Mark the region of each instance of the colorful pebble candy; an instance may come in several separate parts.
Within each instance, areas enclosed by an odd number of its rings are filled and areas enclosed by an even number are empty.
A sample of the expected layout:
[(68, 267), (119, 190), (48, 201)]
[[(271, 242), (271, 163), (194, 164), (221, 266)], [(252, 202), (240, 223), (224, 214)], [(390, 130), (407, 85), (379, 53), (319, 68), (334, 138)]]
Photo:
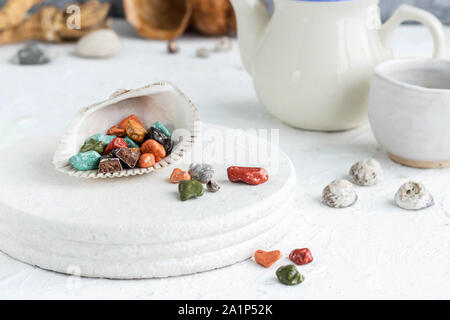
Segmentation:
[(131, 115), (125, 119), (121, 121), (117, 127), (121, 129), (126, 130), (127, 129), (129, 120), (132, 120), (136, 122), (142, 127), (144, 127), (144, 126), (141, 121), (135, 114)]
[(166, 155), (169, 155), (172, 151), (174, 144), (174, 143), (171, 139), (171, 138), (166, 135), (160, 130), (154, 127), (151, 127), (148, 131), (148, 138), (156, 141), (162, 145), (166, 151)]
[(214, 175), (214, 170), (212, 166), (208, 164), (193, 164), (195, 163), (191, 164), (188, 171), (192, 179), (196, 180), (204, 184), (206, 184), (213, 179)]
[(175, 169), (174, 169), (170, 177), (170, 182), (174, 184), (177, 184), (183, 181), (187, 181), (191, 180), (191, 177), (188, 172), (186, 172), (178, 168), (177, 168)]
[(156, 141), (151, 139), (150, 139), (146, 141), (145, 141), (141, 147), (141, 148), (142, 153), (151, 153), (155, 156), (155, 160), (158, 162), (166, 156), (166, 152), (163, 146)]
[(170, 138), (171, 136), (171, 132), (159, 121), (158, 121), (152, 125), (152, 127), (157, 129), (163, 132), (166, 136)]
[(85, 142), (80, 151), (82, 153), (90, 151), (95, 151), (99, 153), (99, 154), (103, 154), (103, 152), (106, 146), (102, 141), (97, 141), (93, 139), (91, 139), (87, 142)]
[(122, 138), (126, 136), (126, 130), (118, 127), (116, 124), (115, 126), (111, 127), (107, 132), (108, 135), (113, 135), (118, 137), (122, 137)]
[(254, 257), (255, 261), (262, 266), (266, 268), (270, 267), (282, 257), (282, 253), (279, 250), (267, 252), (262, 250), (259, 250), (255, 252)]
[(139, 145), (130, 138), (127, 136), (128, 137), (124, 137), (124, 139), (128, 146), (128, 148), (139, 148)]
[(206, 185), (207, 187), (208, 192), (215, 193), (219, 191), (220, 189), (220, 185), (215, 181), (212, 180), (208, 181)]
[(87, 151), (89, 152), (80, 153), (70, 158), (69, 161), (76, 170), (83, 171), (93, 170), (98, 168), (101, 157), (101, 156), (98, 152), (94, 151)]
[(118, 137), (115, 137), (111, 142), (105, 149), (103, 153), (105, 155), (109, 154), (111, 152), (115, 149), (123, 148), (128, 147), (128, 145), (126, 141), (122, 138)]
[(123, 169), (120, 159), (116, 158), (114, 158), (111, 156), (103, 156), (100, 161), (99, 165), (99, 169), (98, 172), (100, 173), (111, 174), (122, 171)]
[(203, 185), (199, 182), (195, 180), (190, 180), (188, 181), (183, 181), (178, 185), (179, 195), (180, 193), (180, 198), (182, 201), (186, 201), (193, 198), (202, 196), (204, 194), (204, 190)]
[(290, 253), (289, 257), (291, 261), (298, 265), (303, 265), (311, 263), (314, 260), (312, 255), (309, 249), (305, 248), (301, 249), (298, 249), (294, 250)]
[(122, 148), (113, 150), (112, 155), (120, 159), (128, 168), (135, 168), (135, 167), (139, 160), (139, 155), (130, 149), (126, 147)]
[(283, 266), (279, 268), (276, 272), (276, 275), (279, 281), (284, 284), (289, 286), (293, 286), (301, 284), (305, 279), (303, 275), (299, 273), (295, 265), (286, 265), (288, 266)]
[(147, 132), (143, 126), (140, 121), (136, 121), (130, 119), (127, 124), (126, 133), (130, 139), (131, 138), (134, 142), (140, 143), (144, 142)]
[(79, 153), (71, 158), (70, 162), (76, 170), (84, 171), (98, 169), (100, 173), (108, 174), (117, 172), (127, 168), (134, 168), (137, 166), (141, 168), (148, 168), (153, 166), (171, 153), (175, 143), (170, 139), (171, 133), (161, 122), (156, 122), (147, 133), (141, 120), (135, 115), (130, 115), (118, 124), (111, 127), (106, 134), (96, 134), (86, 139)]
[(153, 154), (149, 153), (144, 153), (146, 154), (142, 154), (139, 159), (138, 166), (140, 168), (148, 168), (154, 166), (156, 162), (155, 160), (155, 156)]
[(241, 182), (251, 185), (259, 185), (268, 181), (269, 178), (267, 170), (263, 168), (239, 167), (233, 166), (229, 167), (227, 171), (229, 180), (234, 183)]

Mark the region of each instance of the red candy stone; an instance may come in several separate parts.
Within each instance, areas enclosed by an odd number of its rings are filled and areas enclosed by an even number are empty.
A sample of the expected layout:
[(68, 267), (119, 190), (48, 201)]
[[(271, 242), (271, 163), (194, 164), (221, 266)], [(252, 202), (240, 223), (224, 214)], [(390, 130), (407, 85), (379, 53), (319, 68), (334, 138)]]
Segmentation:
[(232, 166), (234, 167), (229, 167), (227, 171), (229, 180), (235, 183), (239, 182), (243, 182), (250, 185), (258, 185), (267, 182), (269, 178), (267, 170), (263, 168), (240, 167)]
[(291, 261), (298, 265), (303, 265), (311, 263), (313, 261), (313, 257), (309, 249), (305, 248), (301, 249), (298, 249), (294, 250), (290, 253), (289, 257)]
[(123, 148), (127, 148), (128, 146), (127, 142), (122, 138), (118, 137), (115, 137), (111, 142), (105, 149), (103, 154), (105, 155), (111, 152), (115, 149)]

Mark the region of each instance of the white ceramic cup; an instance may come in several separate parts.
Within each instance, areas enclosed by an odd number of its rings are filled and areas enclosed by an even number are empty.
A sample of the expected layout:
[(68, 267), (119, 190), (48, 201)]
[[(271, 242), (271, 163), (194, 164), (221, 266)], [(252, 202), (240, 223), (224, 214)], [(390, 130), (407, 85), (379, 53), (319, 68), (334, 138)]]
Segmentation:
[(388, 153), (389, 157), (395, 161), (408, 166), (420, 168), (440, 168), (450, 166), (450, 61), (426, 59), (402, 59), (383, 62), (376, 67), (372, 81), (368, 107), (370, 123), (374, 134), (378, 142)]

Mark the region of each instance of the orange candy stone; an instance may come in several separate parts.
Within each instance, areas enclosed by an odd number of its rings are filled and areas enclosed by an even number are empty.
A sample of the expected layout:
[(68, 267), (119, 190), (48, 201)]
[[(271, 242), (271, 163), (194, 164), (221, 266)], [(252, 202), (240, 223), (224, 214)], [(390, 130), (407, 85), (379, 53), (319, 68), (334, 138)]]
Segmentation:
[(262, 250), (259, 250), (255, 252), (254, 257), (256, 262), (262, 266), (266, 268), (270, 267), (282, 257), (282, 253), (279, 250), (267, 252)]
[(117, 126), (113, 126), (107, 131), (107, 135), (114, 135), (118, 137), (125, 137), (126, 135), (126, 130), (124, 129), (122, 129)]
[(175, 169), (174, 169), (170, 177), (170, 182), (174, 184), (177, 184), (183, 181), (187, 181), (191, 180), (191, 177), (189, 173), (182, 170), (178, 168), (177, 168)]
[(158, 162), (166, 156), (166, 152), (163, 146), (155, 140), (149, 139), (141, 146), (141, 149), (142, 153), (150, 153), (154, 155), (155, 156), (156, 162)]
[(123, 120), (122, 120), (118, 126), (118, 128), (125, 130), (127, 129), (128, 123), (129, 120), (133, 120), (139, 124), (140, 126), (144, 127), (144, 126), (139, 118), (135, 115), (130, 115), (130, 116)]
[(143, 126), (138, 122), (134, 120), (129, 120), (127, 126), (126, 130), (126, 134), (134, 141), (138, 143), (142, 143), (145, 139), (145, 137), (147, 134), (147, 132)]
[(156, 162), (155, 160), (155, 156), (153, 154), (147, 153), (141, 155), (138, 163), (138, 167), (141, 168), (148, 168), (154, 166)]

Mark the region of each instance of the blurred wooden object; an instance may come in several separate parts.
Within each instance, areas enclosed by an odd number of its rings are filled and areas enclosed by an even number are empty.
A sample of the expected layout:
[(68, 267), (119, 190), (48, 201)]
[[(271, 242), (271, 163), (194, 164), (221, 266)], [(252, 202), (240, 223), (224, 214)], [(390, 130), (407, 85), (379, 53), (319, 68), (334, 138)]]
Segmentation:
[(124, 0), (123, 3), (126, 16), (128, 21), (139, 34), (145, 37), (160, 40), (174, 39), (182, 35), (188, 26), (192, 13), (192, 4), (186, 0)]
[(198, 31), (206, 35), (217, 36), (236, 32), (236, 22), (233, 9), (229, 0), (123, 0), (126, 18), (136, 31), (142, 36), (153, 39), (166, 40), (174, 39), (182, 35), (190, 25)]
[(0, 30), (2, 30), (10, 28), (15, 27), (21, 24), (29, 10), (35, 5), (44, 1), (45, 0), (8, 0), (4, 6), (0, 10)]
[(69, 16), (66, 12), (66, 9), (59, 9), (53, 6), (44, 6), (37, 12), (32, 15), (21, 24), (15, 27), (0, 31), (0, 44), (6, 44), (30, 40), (36, 40), (50, 42), (54, 42), (73, 41), (94, 30), (109, 27), (108, 12), (111, 4), (106, 3), (101, 3), (97, 0), (93, 0), (80, 5), (81, 25), (81, 29), (72, 29), (68, 27), (67, 22)]
[(203, 34), (212, 36), (221, 35), (225, 35), (237, 31), (236, 20), (234, 10), (229, 0), (190, 0), (193, 5), (193, 12), (192, 19), (194, 27)]

